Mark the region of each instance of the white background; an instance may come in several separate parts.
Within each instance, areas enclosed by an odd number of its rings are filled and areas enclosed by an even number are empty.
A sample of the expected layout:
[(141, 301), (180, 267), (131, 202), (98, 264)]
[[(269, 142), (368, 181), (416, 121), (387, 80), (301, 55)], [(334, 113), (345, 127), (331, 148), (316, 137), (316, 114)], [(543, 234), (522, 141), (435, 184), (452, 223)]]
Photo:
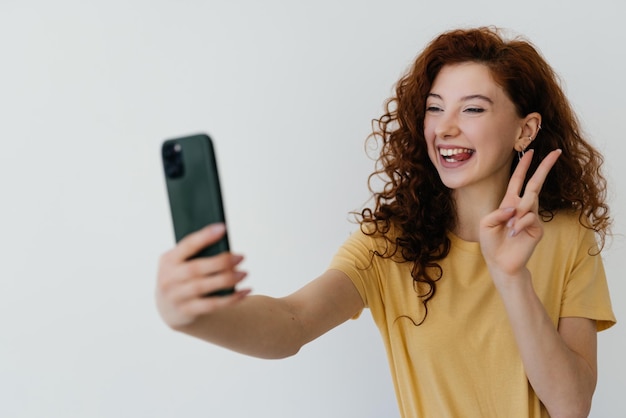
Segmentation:
[[(78, 1), (32, 2), (3, 0), (0, 4), (0, 187), (2, 198), (0, 222), (0, 416), (9, 418), (124, 417), (395, 417), (398, 411), (381, 341), (368, 313), (343, 325), (304, 348), (296, 357), (275, 362), (245, 357), (171, 331), (160, 321), (153, 300), (157, 258), (174, 243), (158, 152), (162, 139), (203, 131), (214, 137), (218, 153), (232, 247), (247, 256), (248, 284), (256, 291), (282, 297), (323, 272), (333, 253), (354, 228), (348, 213), (367, 201), (366, 178), (374, 164), (365, 154), (364, 140), (398, 78), (427, 42), (441, 31), (459, 26), (495, 24), (525, 35), (537, 45), (564, 80), (566, 90), (593, 142), (606, 154), (615, 235), (604, 254), (617, 320), (626, 318), (624, 165), (626, 104), (623, 8), (621, 1), (583, 1), (321, 1)], [(625, 417), (626, 338), (621, 324), (599, 335), (599, 378), (592, 417)]]

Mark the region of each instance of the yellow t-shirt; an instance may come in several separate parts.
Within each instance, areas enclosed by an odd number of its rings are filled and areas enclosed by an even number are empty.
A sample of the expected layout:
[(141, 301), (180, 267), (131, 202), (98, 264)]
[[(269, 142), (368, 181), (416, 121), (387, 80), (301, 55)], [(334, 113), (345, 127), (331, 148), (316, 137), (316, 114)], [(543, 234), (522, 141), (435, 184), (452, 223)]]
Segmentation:
[[(444, 276), (438, 281), (436, 294), (428, 305), (428, 316), (423, 324), (415, 326), (424, 316), (424, 308), (414, 289), (409, 264), (372, 256), (372, 250), (385, 248), (381, 238), (374, 239), (357, 230), (338, 251), (330, 266), (347, 274), (358, 290), (365, 304), (370, 310), (384, 341), (401, 414), (404, 418), (547, 417), (547, 413), (528, 382), (504, 307), (488, 272), (478, 243), (464, 241), (451, 234), (452, 247), (449, 255), (440, 263)], [(606, 329), (615, 323), (601, 256), (597, 254), (594, 232), (580, 226), (577, 215), (559, 214), (551, 221), (544, 224), (544, 237), (537, 246), (528, 264), (535, 290), (556, 327), (560, 317), (584, 317), (596, 320), (598, 330)]]

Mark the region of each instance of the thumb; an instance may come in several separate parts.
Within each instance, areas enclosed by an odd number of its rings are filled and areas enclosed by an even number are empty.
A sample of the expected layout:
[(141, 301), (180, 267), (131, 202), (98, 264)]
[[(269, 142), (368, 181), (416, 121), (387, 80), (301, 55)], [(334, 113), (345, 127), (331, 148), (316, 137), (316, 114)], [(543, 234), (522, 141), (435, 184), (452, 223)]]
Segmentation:
[(515, 208), (511, 207), (506, 207), (497, 209), (489, 214), (483, 218), (481, 222), (481, 226), (485, 228), (491, 228), (500, 226), (504, 224), (507, 224), (512, 221), (514, 216), (516, 212)]

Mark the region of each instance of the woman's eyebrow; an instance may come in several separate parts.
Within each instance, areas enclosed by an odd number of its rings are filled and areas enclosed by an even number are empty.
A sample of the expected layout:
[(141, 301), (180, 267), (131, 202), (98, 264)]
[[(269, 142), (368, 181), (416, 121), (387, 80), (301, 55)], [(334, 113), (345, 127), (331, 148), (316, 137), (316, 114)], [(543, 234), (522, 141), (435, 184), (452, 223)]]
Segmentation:
[[(486, 96), (481, 94), (470, 94), (472, 95), (468, 95), (461, 98), (461, 101), (466, 101), (476, 99), (483, 100), (491, 104), (494, 104), (493, 100)], [(433, 93), (429, 93), (427, 97), (431, 97), (436, 99), (443, 100), (443, 99), (439, 94)]]
[(465, 101), (476, 99), (483, 100), (488, 102), (491, 104), (495, 103), (493, 101), (493, 100), (486, 96), (479, 94), (474, 94), (466, 96), (465, 96), (460, 100)]

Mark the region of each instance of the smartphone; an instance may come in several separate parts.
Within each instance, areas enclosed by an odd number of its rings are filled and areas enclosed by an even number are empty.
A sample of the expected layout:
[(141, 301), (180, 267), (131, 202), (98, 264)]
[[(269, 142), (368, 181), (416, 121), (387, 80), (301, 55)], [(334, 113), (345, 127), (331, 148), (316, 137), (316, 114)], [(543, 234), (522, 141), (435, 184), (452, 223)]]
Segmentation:
[[(194, 135), (164, 140), (161, 149), (163, 167), (176, 243), (187, 235), (213, 223), (226, 223), (215, 150), (212, 139), (206, 134), (202, 133)], [(230, 250), (228, 237), (226, 234), (220, 241), (202, 250), (191, 258), (211, 256)], [(212, 293), (205, 296), (222, 296), (234, 293), (233, 287)]]

